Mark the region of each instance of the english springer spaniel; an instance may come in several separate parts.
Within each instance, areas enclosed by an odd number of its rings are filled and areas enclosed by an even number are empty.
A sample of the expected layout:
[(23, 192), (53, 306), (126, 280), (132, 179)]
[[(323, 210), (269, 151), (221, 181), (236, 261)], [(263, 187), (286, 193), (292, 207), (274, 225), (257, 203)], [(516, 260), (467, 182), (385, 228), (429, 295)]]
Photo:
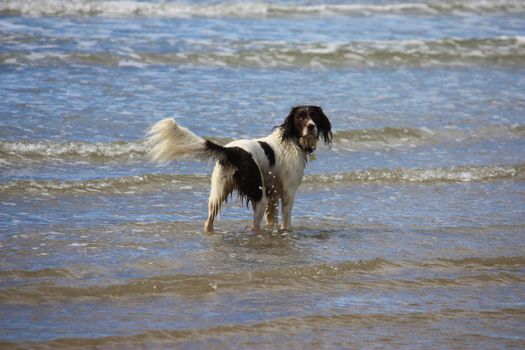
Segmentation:
[(273, 226), (278, 224), (278, 207), (280, 199), (282, 208), (282, 229), (291, 230), (291, 214), (296, 190), (301, 182), (307, 161), (307, 155), (315, 151), (320, 136), (326, 145), (330, 145), (332, 140), (331, 123), (320, 107), (310, 105), (293, 107), (284, 122), (268, 136), (263, 138), (247, 140), (236, 140), (223, 146), (202, 138), (176, 123), (174, 119), (170, 118), (159, 121), (149, 130), (147, 142), (151, 147), (150, 156), (154, 161), (167, 161), (190, 157), (203, 160), (210, 159), (217, 160), (211, 179), (211, 189), (208, 204), (208, 217), (204, 226), (206, 232), (211, 233), (214, 229), (213, 224), (221, 206), (235, 189), (242, 198), (252, 203), (254, 214), (253, 229), (259, 232), (265, 212), (267, 224)]

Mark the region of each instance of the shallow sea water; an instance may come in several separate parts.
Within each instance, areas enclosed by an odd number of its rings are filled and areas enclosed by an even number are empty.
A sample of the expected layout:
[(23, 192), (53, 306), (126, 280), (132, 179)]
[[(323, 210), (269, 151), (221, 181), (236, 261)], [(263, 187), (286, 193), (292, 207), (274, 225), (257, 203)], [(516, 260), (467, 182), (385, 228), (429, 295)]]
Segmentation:
[[(386, 348), (523, 349), (525, 345), (525, 4), (520, 0), (476, 1), (282, 1), (236, 2), (212, 1), (0, 0), (0, 348), (204, 348), (300, 348), (309, 349)], [(296, 104), (320, 104), (333, 123), (335, 136), (332, 148), (319, 148), (316, 160), (310, 160), (296, 199), (292, 218), (294, 231), (249, 231), (251, 212), (233, 197), (221, 214), (215, 235), (203, 234), (212, 164), (188, 161), (159, 165), (148, 162), (143, 138), (148, 127), (161, 118), (172, 117), (196, 133), (224, 144), (234, 139), (259, 137), (270, 133)]]

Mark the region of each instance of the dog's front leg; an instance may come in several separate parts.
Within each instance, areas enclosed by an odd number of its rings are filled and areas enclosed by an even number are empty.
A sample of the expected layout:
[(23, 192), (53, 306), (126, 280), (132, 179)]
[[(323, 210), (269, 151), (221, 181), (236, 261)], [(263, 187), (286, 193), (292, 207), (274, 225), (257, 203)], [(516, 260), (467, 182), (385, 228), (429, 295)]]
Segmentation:
[(291, 220), (291, 216), (293, 205), (294, 199), (294, 195), (290, 193), (285, 193), (281, 199), (282, 203), (282, 216), (283, 220), (282, 225), (282, 229), (286, 230), (290, 230), (292, 229)]

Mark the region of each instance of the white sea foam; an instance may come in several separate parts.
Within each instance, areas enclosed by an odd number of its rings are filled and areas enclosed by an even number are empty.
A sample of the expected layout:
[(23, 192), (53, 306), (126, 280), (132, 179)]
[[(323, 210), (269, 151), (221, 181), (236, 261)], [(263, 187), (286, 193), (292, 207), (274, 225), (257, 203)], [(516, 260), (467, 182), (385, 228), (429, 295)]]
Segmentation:
[(12, 13), (33, 16), (88, 16), (92, 15), (114, 17), (145, 16), (164, 17), (190, 17), (194, 16), (209, 17), (275, 17), (295, 15), (321, 15), (325, 16), (338, 15), (366, 15), (380, 13), (425, 14), (454, 13), (483, 12), (492, 13), (499, 12), (508, 13), (525, 12), (525, 2), (518, 0), (497, 0), (493, 1), (473, 0), (462, 1), (458, 0), (444, 2), (435, 0), (422, 2), (402, 2), (391, 4), (318, 4), (314, 3), (280, 4), (265, 2), (250, 2), (232, 1), (213, 3), (195, 4), (188, 1), (184, 2), (121, 0), (123, 1), (109, 0), (5, 0), (0, 3), (0, 13)]
[[(400, 148), (408, 145), (433, 143), (484, 139), (495, 140), (503, 138), (523, 138), (525, 134), (525, 127), (519, 124), (513, 125), (498, 125), (466, 131), (445, 129), (441, 130), (434, 130), (426, 128), (401, 128), (389, 127), (373, 129), (337, 130), (334, 147), (346, 150), (347, 147), (359, 149), (363, 147), (367, 148), (399, 145)], [(112, 161), (136, 159), (142, 161), (149, 150), (148, 145), (142, 141), (130, 142), (122, 141), (102, 143), (98, 142), (93, 143), (87, 142), (60, 142), (48, 140), (34, 141), (0, 141), (0, 164), (7, 166), (20, 160), (65, 159), (73, 160), (80, 164), (93, 161)], [(225, 144), (232, 140), (227, 138), (221, 139), (214, 138), (218, 143)]]
[(123, 67), (128, 67), (143, 68), (148, 66), (148, 64), (144, 62), (137, 61), (135, 60), (123, 59), (118, 61), (118, 66)]
[(516, 40), (517, 44), (521, 45), (525, 45), (525, 36), (517, 36), (513, 38)]
[(351, 183), (358, 182), (398, 182), (421, 183), (446, 182), (473, 182), (502, 180), (523, 177), (525, 168), (524, 165), (508, 166), (503, 166), (490, 165), (486, 166), (467, 166), (420, 169), (407, 169), (403, 168), (393, 169), (370, 169), (340, 174), (322, 175), (314, 175), (306, 176), (305, 183), (312, 184), (319, 183), (323, 184), (347, 182)]
[[(74, 181), (36, 180), (20, 180), (0, 184), (0, 191), (6, 194), (29, 194), (33, 196), (50, 196), (67, 193), (72, 193), (76, 195), (101, 194), (122, 194), (135, 195), (147, 191), (160, 189), (174, 191), (185, 191), (199, 189), (207, 189), (209, 185), (209, 177), (204, 175), (150, 174), (145, 174), (140, 176), (134, 176)], [(365, 169), (350, 172), (305, 176), (304, 183), (309, 186), (319, 185), (323, 186), (340, 183), (383, 183), (387, 182), (400, 183), (417, 183), (454, 182), (458, 183), (471, 182), (496, 181), (518, 179), (522, 180), (525, 173), (525, 164), (512, 165), (463, 166), (455, 167), (427, 168)]]
[(76, 242), (69, 244), (69, 246), (74, 247), (85, 247), (89, 244), (85, 243), (79, 243)]
[(146, 145), (142, 142), (123, 142), (101, 143), (73, 142), (40, 141), (32, 142), (20, 141), (16, 142), (0, 141), (0, 156), (5, 157), (61, 158), (74, 157), (79, 157), (83, 159), (98, 158), (133, 157), (133, 155), (142, 155), (146, 153), (147, 149)]
[(350, 67), (368, 64), (381, 65), (421, 65), (425, 66), (440, 65), (490, 64), (513, 65), (522, 65), (525, 60), (525, 39), (521, 36), (501, 36), (490, 38), (448, 38), (436, 40), (394, 40), (339, 42), (327, 43), (319, 42), (243, 41), (226, 41), (219, 47), (212, 42), (204, 40), (194, 43), (188, 42), (185, 51), (165, 52), (161, 53), (137, 52), (130, 50), (111, 53), (86, 53), (80, 52), (66, 53), (50, 51), (5, 53), (0, 56), (0, 63), (24, 65), (29, 64), (51, 64), (96, 65), (123, 66), (141, 68), (151, 65), (242, 66), (276, 67), (305, 66), (326, 68), (335, 67)]

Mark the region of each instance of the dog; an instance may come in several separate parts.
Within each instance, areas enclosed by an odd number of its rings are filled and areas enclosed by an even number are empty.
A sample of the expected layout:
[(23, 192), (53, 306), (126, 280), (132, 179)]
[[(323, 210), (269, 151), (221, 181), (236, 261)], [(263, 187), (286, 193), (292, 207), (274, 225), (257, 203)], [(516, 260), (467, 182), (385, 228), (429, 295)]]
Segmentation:
[(293, 107), (281, 126), (275, 127), (271, 134), (263, 138), (246, 140), (242, 139), (233, 141), (223, 146), (198, 136), (186, 128), (177, 124), (173, 118), (164, 119), (152, 126), (148, 133), (146, 141), (150, 148), (149, 155), (153, 161), (162, 162), (186, 158), (205, 160), (215, 160), (216, 164), (211, 177), (211, 189), (208, 202), (208, 216), (204, 226), (205, 233), (214, 233), (214, 221), (219, 213), (222, 205), (235, 189), (246, 203), (252, 203), (253, 211), (253, 230), (259, 233), (265, 213), (267, 225), (271, 227), (278, 225), (278, 208), (280, 200), (282, 209), (282, 230), (292, 230), (291, 215), (296, 191), (303, 178), (304, 170), (308, 160), (307, 156), (315, 151), (320, 137), (326, 145), (330, 146), (333, 138), (331, 122), (319, 106), (305, 105)]

